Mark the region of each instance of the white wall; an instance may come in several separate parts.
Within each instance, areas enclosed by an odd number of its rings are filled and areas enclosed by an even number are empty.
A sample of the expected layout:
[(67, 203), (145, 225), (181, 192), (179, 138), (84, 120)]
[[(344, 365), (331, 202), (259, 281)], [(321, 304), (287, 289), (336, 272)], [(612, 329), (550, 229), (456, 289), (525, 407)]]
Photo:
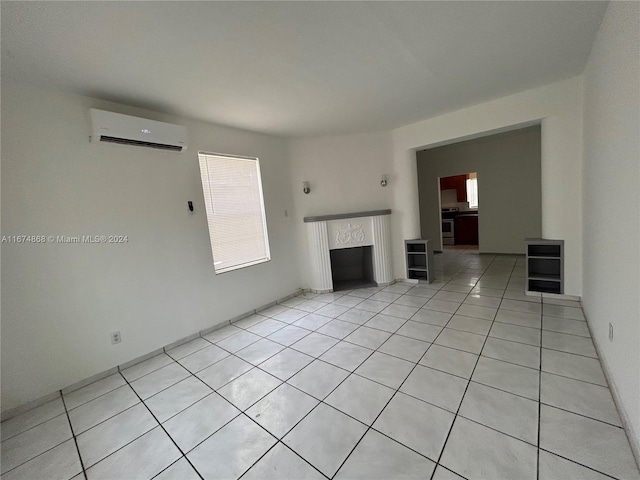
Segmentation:
[[(304, 284), (308, 287), (310, 266), (307, 260), (307, 239), (303, 221), (303, 217), (341, 213), (348, 213), (391, 208), (394, 189), (397, 185), (397, 179), (391, 170), (391, 132), (383, 132), (338, 136), (322, 137), (290, 140), (288, 152), (291, 165), (291, 176), (293, 183), (293, 195), (295, 199), (295, 220), (297, 228), (297, 237), (301, 250), (301, 268)], [(309, 181), (311, 193), (306, 196), (303, 192), (303, 181)], [(381, 187), (380, 182), (382, 174), (388, 174), (388, 187)]]
[[(583, 226), (584, 244), (583, 306), (595, 341), (610, 376), (610, 380), (627, 425), (630, 439), (635, 445), (636, 454), (640, 453), (640, 209), (640, 139), (640, 4), (633, 2), (610, 2), (591, 53), (585, 73), (585, 101)], [(608, 323), (614, 325), (614, 341), (608, 341)]]
[(394, 171), (397, 183), (394, 189), (392, 228), (395, 277), (404, 277), (403, 239), (420, 237), (416, 160), (415, 149), (454, 142), (459, 139), (466, 139), (506, 130), (514, 126), (530, 125), (540, 121), (542, 126), (541, 175), (542, 197), (542, 235), (546, 238), (565, 239), (565, 295), (581, 295), (582, 286), (581, 168), (582, 162), (582, 77), (575, 77), (570, 79), (505, 97), (396, 129), (392, 132)]
[[(176, 340), (294, 292), (301, 284), (297, 267), (294, 217), (284, 217), (284, 211), (294, 209), (285, 140), (272, 137), (155, 113), (63, 93), (8, 84), (2, 80), (2, 235), (128, 235), (127, 245), (2, 245), (2, 409), (7, 410), (144, 354)], [(213, 270), (197, 155), (198, 150), (260, 157), (272, 258), (271, 262), (217, 276)], [(186, 125), (189, 133), (189, 150), (182, 154), (135, 147), (89, 143), (91, 106)], [(110, 345), (110, 331), (122, 331), (122, 344)], [(194, 201), (195, 215), (187, 211), (187, 200)]]

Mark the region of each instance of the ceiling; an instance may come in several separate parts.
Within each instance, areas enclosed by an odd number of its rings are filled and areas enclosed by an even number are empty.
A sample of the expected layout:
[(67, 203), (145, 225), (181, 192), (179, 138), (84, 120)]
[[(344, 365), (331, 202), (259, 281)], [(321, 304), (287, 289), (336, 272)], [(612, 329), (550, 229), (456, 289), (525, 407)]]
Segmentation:
[(107, 2), (12, 2), (1, 2), (2, 78), (47, 85), (54, 88), (149, 109), (282, 136), (315, 136), (391, 129), (426, 118), (569, 77), (582, 73), (606, 7), (606, 2), (577, 1), (555, 2), (398, 2)]

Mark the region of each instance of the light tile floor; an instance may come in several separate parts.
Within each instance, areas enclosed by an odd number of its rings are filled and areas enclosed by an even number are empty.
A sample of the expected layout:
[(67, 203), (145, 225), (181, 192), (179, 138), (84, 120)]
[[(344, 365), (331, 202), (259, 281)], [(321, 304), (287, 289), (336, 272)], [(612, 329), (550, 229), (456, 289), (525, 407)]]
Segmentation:
[(450, 249), (436, 256), (437, 283), (416, 285), (405, 284), (320, 295), (305, 294), (192, 341), (2, 423), (2, 479), (75, 479), (292, 479), (456, 479), (639, 479), (639, 474), (578, 302), (524, 296), (524, 258), (513, 256), (480, 256), (472, 250)]

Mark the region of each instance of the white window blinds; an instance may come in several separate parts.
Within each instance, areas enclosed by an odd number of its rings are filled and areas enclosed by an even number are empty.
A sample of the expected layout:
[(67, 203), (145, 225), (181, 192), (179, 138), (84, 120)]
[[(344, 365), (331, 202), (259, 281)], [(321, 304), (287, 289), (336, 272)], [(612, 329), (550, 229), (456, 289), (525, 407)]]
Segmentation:
[(199, 152), (199, 161), (215, 272), (220, 273), (268, 261), (270, 256), (259, 164), (258, 158), (238, 157)]

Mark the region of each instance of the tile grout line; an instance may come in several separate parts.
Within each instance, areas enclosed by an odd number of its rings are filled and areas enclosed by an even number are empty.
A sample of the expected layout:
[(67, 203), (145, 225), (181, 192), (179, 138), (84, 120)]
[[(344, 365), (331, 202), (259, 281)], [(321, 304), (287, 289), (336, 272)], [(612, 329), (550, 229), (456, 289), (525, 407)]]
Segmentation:
[[(471, 373), (468, 381), (455, 414), (453, 421), (445, 439), (436, 464), (439, 465), (445, 450), (452, 431), (454, 427), (456, 421), (459, 416), (459, 412), (462, 405), (465, 397), (467, 393), (468, 389), (471, 384), (471, 380), (479, 362), (481, 357), (482, 351), (486, 344), (487, 339), (489, 338), (489, 334), (495, 322), (495, 316), (497, 316), (497, 312), (493, 319), (491, 327), (489, 331), (485, 337), (482, 348), (481, 348), (477, 358), (473, 369)], [(489, 269), (495, 260), (495, 257), (494, 260), (490, 262), (489, 267), (488, 265), (487, 270)], [(500, 306), (504, 298), (504, 292), (501, 298)], [(435, 469), (430, 479), (432, 480), (435, 474)], [(515, 266), (515, 261), (512, 269), (512, 273)], [(478, 281), (480, 281), (484, 273), (483, 274)], [(465, 418), (464, 416), (460, 418)]]
[[(180, 447), (166, 430), (165, 428), (148, 406), (140, 396), (133, 388), (128, 381), (120, 371), (118, 371), (129, 387), (139, 399), (142, 404), (143, 404), (150, 414), (158, 424), (158, 425), (164, 432), (181, 454), (187, 461), (202, 480), (205, 480), (202, 476), (191, 462), (183, 451)], [(154, 429), (148, 430), (150, 431)], [(100, 460), (103, 461), (104, 459)]]
[(63, 404), (69, 425), (73, 438), (76, 449), (82, 470), (83, 476), (87, 480), (87, 475), (83, 460), (79, 448), (76, 435), (71, 422), (64, 397), (64, 395), (62, 395), (62, 391), (60, 391), (60, 394)]

